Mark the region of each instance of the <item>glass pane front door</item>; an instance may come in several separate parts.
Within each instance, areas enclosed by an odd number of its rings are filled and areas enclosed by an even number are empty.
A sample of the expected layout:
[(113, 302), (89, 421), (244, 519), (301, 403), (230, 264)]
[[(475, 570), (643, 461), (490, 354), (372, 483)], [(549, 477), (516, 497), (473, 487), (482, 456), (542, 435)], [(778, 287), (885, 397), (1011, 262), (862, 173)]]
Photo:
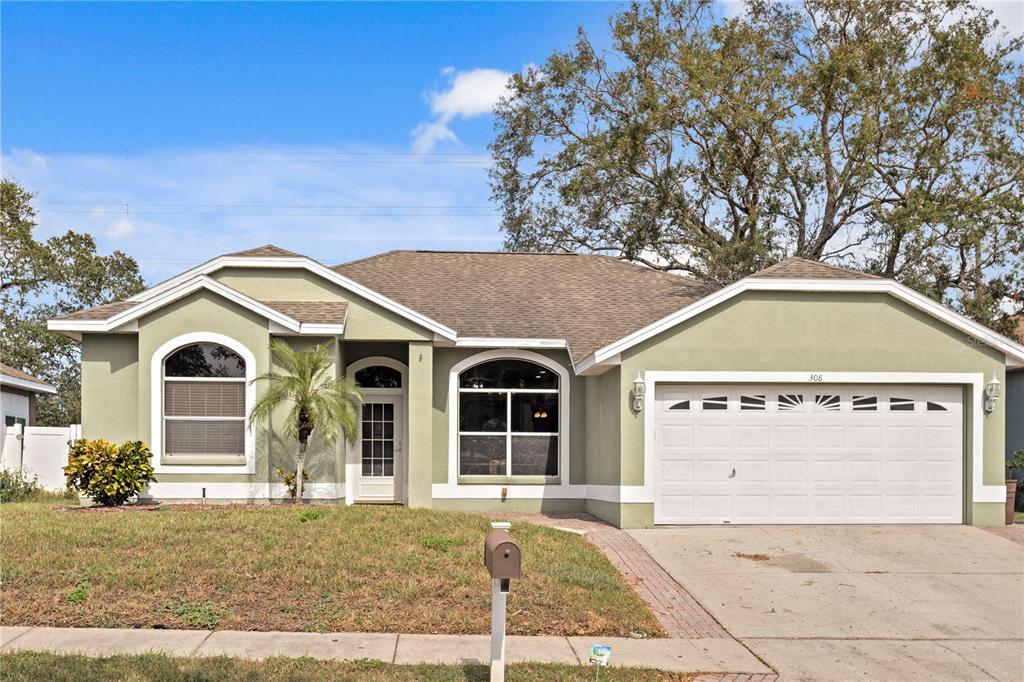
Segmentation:
[(401, 459), (403, 426), (401, 410), (401, 396), (367, 396), (362, 408), (359, 450), (359, 476), (356, 494), (359, 501), (393, 501), (397, 499), (396, 474), (401, 471)]
[(361, 470), (362, 476), (383, 477), (390, 477), (394, 475), (395, 419), (395, 406), (390, 403), (364, 403), (362, 417)]

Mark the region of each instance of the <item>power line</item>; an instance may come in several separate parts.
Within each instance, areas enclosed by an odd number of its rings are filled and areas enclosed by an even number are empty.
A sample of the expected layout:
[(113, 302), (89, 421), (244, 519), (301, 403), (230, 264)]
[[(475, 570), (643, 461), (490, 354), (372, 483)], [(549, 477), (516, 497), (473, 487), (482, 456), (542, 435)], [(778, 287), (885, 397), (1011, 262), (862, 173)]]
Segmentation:
[(461, 217), (498, 217), (496, 213), (449, 213), (435, 212), (431, 213), (417, 212), (390, 213), (344, 212), (289, 212), (273, 211), (269, 212), (261, 211), (186, 211), (164, 210), (146, 210), (132, 211), (100, 209), (41, 209), (37, 213), (60, 214), (93, 215), (191, 215), (220, 216), (246, 215), (259, 216), (300, 217), (442, 217), (456, 218)]
[(120, 208), (144, 207), (173, 208), (231, 208), (254, 209), (308, 209), (312, 210), (341, 209), (390, 210), (460, 210), (491, 209), (490, 205), (370, 205), (344, 204), (219, 204), (201, 203), (131, 202), (95, 202), (49, 201), (37, 204), (37, 206), (69, 206), (95, 208), (115, 207)]

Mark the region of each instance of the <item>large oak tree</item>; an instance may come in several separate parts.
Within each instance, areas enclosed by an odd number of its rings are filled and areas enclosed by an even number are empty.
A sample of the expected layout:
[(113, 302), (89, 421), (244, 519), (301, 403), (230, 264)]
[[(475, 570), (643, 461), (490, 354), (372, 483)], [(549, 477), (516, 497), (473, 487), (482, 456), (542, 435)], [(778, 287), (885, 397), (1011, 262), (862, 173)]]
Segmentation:
[(491, 191), (501, 206), (508, 250), (600, 252), (720, 283), (732, 282), (790, 254), (840, 263), (892, 277), (1007, 333), (1011, 328), (1007, 313), (1024, 300), (1024, 71), (1012, 58), (1022, 47), (1021, 37), (1007, 36), (989, 11), (971, 6), (966, 0), (806, 0), (801, 4), (748, 0), (742, 15), (724, 19), (710, 0), (635, 4), (610, 18), (611, 47), (599, 51), (581, 29), (574, 46), (511, 78), (509, 95), (498, 104)]
[(35, 212), (31, 205), (32, 194), (6, 177), (0, 183), (0, 313), (4, 322), (0, 328), (0, 361), (41, 378), (57, 387), (57, 394), (40, 396), (37, 416), (38, 424), (57, 426), (80, 422), (80, 348), (77, 342), (46, 329), (46, 319), (120, 299), (141, 291), (143, 284), (136, 261), (119, 250), (107, 256), (97, 255), (95, 241), (91, 235), (70, 231), (40, 241), (32, 234), (36, 228)]

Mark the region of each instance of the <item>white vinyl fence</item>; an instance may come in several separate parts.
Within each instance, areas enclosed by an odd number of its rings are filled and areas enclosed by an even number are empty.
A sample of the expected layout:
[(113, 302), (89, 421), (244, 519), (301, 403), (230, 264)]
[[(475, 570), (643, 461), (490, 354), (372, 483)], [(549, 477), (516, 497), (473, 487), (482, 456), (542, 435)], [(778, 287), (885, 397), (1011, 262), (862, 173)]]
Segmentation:
[(5, 428), (2, 443), (2, 457), (0, 461), (2, 468), (12, 471), (20, 471), (30, 478), (35, 475), (43, 488), (51, 490), (65, 489), (65, 478), (62, 470), (66, 466), (71, 443), (81, 437), (81, 425), (73, 425), (66, 427), (41, 427), (16, 425)]

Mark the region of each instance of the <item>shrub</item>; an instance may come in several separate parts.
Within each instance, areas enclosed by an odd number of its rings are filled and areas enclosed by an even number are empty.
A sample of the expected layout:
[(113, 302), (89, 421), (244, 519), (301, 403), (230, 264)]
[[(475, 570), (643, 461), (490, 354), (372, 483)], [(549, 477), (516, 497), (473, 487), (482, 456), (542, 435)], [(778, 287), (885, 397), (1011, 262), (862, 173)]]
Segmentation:
[(0, 502), (19, 502), (33, 499), (41, 493), (42, 489), (34, 475), (30, 480), (23, 472), (17, 471), (0, 470)]
[(156, 481), (151, 461), (152, 454), (147, 445), (140, 441), (128, 441), (118, 446), (102, 439), (90, 440), (80, 439), (72, 446), (64, 472), (69, 486), (75, 488), (101, 505), (110, 506), (120, 506), (141, 491), (150, 483)]
[(1007, 477), (1009, 477), (1012, 469), (1024, 469), (1024, 450), (1017, 450), (1011, 459), (1007, 460), (1006, 465)]

